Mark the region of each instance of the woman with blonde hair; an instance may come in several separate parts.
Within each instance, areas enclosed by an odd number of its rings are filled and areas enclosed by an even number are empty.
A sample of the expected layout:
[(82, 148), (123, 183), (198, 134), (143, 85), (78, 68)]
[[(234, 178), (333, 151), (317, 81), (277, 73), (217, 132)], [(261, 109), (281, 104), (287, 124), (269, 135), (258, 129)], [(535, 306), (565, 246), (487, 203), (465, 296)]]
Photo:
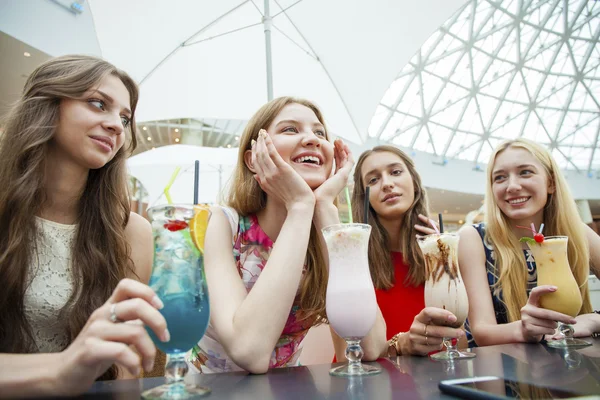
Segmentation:
[(147, 371), (152, 369), (156, 350), (142, 324), (115, 323), (126, 321), (143, 321), (165, 340), (169, 340), (165, 320), (157, 310), (162, 304), (152, 290), (144, 284), (149, 279), (152, 260), (152, 237), (149, 223), (130, 211), (125, 159), (136, 146), (134, 117), (138, 96), (138, 87), (128, 75), (104, 60), (87, 56), (64, 56), (49, 60), (34, 70), (27, 80), (22, 95), (6, 119), (0, 143), (0, 279), (3, 286), (0, 296), (0, 390), (4, 397), (81, 394), (99, 377), (106, 379), (139, 374), (140, 362)]
[[(369, 263), (381, 317), (386, 323), (386, 337), (379, 350), (382, 356), (410, 355), (424, 355), (442, 349), (442, 337), (463, 337), (464, 331), (446, 326), (456, 321), (456, 317), (450, 311), (424, 306), (425, 260), (417, 244), (417, 235), (434, 233), (428, 216), (428, 198), (412, 160), (402, 150), (390, 145), (381, 145), (362, 153), (358, 160), (354, 175), (354, 187), (352, 199), (353, 218), (357, 221), (365, 221), (364, 206), (367, 186), (369, 190), (368, 222), (372, 227), (369, 245)], [(342, 359), (345, 347), (344, 342), (332, 331), (337, 358)]]
[[(600, 267), (600, 237), (582, 222), (564, 176), (548, 151), (540, 145), (526, 139), (517, 139), (504, 142), (498, 146), (490, 158), (488, 166), (485, 201), (485, 218), (482, 224), (464, 227), (460, 232), (459, 253), (459, 263), (469, 298), (478, 300), (470, 302), (469, 328), (474, 340), (470, 345), (487, 345), (516, 342), (538, 342), (544, 339), (556, 339), (555, 332), (557, 321), (568, 324), (575, 324), (575, 336), (588, 336), (600, 329), (600, 315), (592, 313), (587, 281), (591, 266)], [(576, 318), (549, 310), (542, 309), (539, 305), (540, 295), (558, 290), (553, 286), (537, 286), (537, 275), (535, 261), (524, 243), (519, 242), (520, 237), (533, 236), (532, 232), (518, 226), (529, 227), (532, 223), (537, 227), (544, 223), (543, 234), (547, 236), (568, 236), (568, 258), (571, 269), (581, 291), (583, 305)]]
[[(325, 320), (325, 297), (327, 281), (327, 265), (323, 255), (324, 244), (320, 228), (340, 222), (334, 200), (346, 184), (353, 162), (351, 153), (341, 140), (330, 143), (323, 117), (317, 106), (306, 100), (283, 96), (262, 106), (249, 121), (240, 140), (238, 165), (234, 175), (226, 207), (214, 209), (206, 234), (205, 268), (210, 295), (211, 321), (206, 334), (191, 353), (191, 365), (203, 372), (219, 372), (243, 369), (253, 373), (263, 373), (272, 368), (298, 365), (303, 340), (309, 328)], [(373, 360), (378, 357), (367, 345), (365, 358)], [(372, 336), (383, 336), (382, 327), (372, 329)]]

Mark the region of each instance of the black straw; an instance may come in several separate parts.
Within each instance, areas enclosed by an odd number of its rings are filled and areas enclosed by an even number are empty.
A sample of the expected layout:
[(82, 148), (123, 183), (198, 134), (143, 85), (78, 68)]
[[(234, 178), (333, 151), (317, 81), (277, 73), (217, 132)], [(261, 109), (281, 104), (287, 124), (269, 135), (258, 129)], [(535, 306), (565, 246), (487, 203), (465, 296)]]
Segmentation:
[(370, 192), (370, 188), (368, 185), (365, 190), (364, 207), (364, 223), (367, 224), (368, 224), (369, 209), (369, 204), (370, 204), (369, 200)]
[(194, 179), (194, 203), (192, 204), (197, 205), (198, 203), (198, 196), (199, 176), (199, 160), (195, 160)]
[(443, 233), (444, 231), (442, 215), (442, 213), (438, 213), (439, 223), (439, 227), (440, 233)]

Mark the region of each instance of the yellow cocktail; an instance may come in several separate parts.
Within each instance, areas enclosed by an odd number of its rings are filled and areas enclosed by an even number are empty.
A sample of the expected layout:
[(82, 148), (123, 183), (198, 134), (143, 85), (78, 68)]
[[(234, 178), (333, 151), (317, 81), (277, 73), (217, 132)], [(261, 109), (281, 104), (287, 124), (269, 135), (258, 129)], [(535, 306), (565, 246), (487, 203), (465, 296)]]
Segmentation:
[[(572, 273), (568, 259), (567, 252), (568, 236), (551, 236), (544, 238), (541, 243), (530, 241), (526, 242), (536, 262), (537, 274), (537, 286), (550, 285), (558, 287), (557, 291), (543, 294), (540, 299), (540, 306), (545, 309), (551, 310), (574, 317), (578, 315), (582, 306), (582, 299), (579, 287)], [(562, 324), (558, 329), (565, 335), (564, 339), (548, 342), (548, 346), (555, 347), (579, 347), (591, 345), (587, 341), (572, 338), (573, 329), (570, 325)]]

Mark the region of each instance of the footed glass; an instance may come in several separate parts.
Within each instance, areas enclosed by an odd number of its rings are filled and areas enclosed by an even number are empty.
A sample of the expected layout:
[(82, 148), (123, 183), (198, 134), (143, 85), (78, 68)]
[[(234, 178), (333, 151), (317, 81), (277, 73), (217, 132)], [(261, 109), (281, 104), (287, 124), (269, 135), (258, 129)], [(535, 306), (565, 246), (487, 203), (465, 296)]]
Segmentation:
[[(555, 292), (544, 294), (540, 299), (540, 307), (555, 311), (573, 317), (577, 316), (582, 306), (582, 298), (579, 286), (572, 273), (568, 259), (568, 236), (547, 236), (541, 243), (533, 242), (527, 242), (536, 264), (537, 274), (537, 285), (553, 285), (559, 289)], [(557, 348), (577, 348), (591, 346), (590, 342), (573, 337), (574, 329), (572, 325), (559, 323), (558, 330), (564, 338), (557, 340), (547, 340), (547, 346)]]
[[(418, 243), (424, 256), (426, 273), (425, 292), (425, 306), (441, 308), (450, 311), (456, 316), (457, 320), (453, 327), (460, 328), (468, 317), (469, 305), (466, 289), (460, 273), (457, 254), (459, 238), (458, 234), (450, 233), (437, 233), (418, 238)], [(457, 349), (457, 341), (452, 338), (442, 338), (447, 351), (432, 354), (429, 358), (439, 361), (451, 361), (459, 359), (468, 359), (476, 357), (475, 353), (462, 352)]]
[(371, 226), (366, 224), (338, 224), (323, 228), (322, 232), (326, 243), (329, 256), (329, 275), (326, 299), (326, 311), (330, 326), (347, 342), (346, 355), (348, 364), (330, 370), (330, 375), (341, 376), (360, 376), (377, 374), (381, 372), (381, 367), (362, 364), (361, 361), (364, 354), (360, 344), (362, 338), (368, 334), (375, 322), (377, 314), (377, 305), (375, 292), (370, 273), (368, 259), (368, 243), (371, 230)]
[(142, 393), (144, 399), (188, 399), (210, 393), (210, 389), (196, 385), (184, 384), (184, 378), (188, 370), (185, 355), (203, 336), (208, 326), (210, 315), (208, 294), (203, 267), (204, 238), (211, 211), (207, 206), (179, 205), (164, 205), (149, 209), (148, 214), (152, 224), (154, 243), (154, 258), (153, 269), (149, 284), (164, 304), (164, 308), (159, 312), (165, 317), (170, 334), (170, 341), (165, 343), (158, 338), (151, 329), (147, 329), (156, 346), (167, 355), (166, 372), (167, 383)]

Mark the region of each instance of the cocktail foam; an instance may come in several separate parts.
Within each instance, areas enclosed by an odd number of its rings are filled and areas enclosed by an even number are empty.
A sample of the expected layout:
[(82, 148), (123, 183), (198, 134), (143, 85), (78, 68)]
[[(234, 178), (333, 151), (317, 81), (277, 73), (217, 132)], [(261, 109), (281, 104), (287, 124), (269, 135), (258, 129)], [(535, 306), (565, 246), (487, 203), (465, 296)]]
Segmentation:
[(327, 248), (330, 255), (336, 254), (336, 257), (343, 257), (348, 254), (361, 250), (364, 246), (368, 245), (369, 231), (359, 226), (354, 227), (350, 226), (341, 230), (325, 231), (323, 232), (324, 238), (327, 244)]
[(457, 249), (459, 239), (458, 235), (431, 234), (425, 237), (418, 242), (423, 254), (429, 254), (433, 256), (441, 256), (441, 248), (439, 241), (444, 245), (442, 248), (444, 247), (452, 249)]

